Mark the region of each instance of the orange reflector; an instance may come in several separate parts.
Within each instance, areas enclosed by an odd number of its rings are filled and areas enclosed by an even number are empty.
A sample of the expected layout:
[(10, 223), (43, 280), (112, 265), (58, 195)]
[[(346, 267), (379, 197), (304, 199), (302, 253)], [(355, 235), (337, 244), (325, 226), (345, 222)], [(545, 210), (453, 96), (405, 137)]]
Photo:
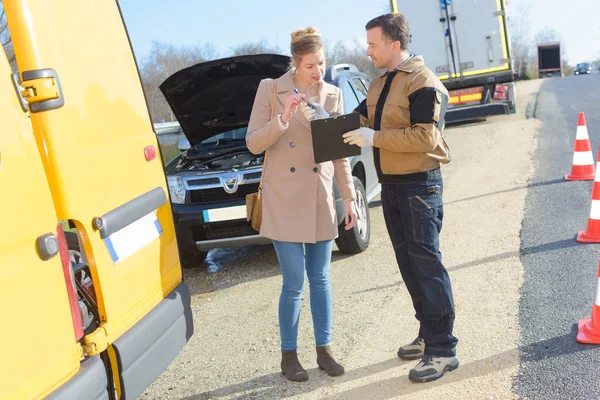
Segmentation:
[(450, 95), (449, 104), (462, 104), (476, 101), (480, 101), (482, 98), (483, 87), (475, 87), (471, 88), (450, 91), (449, 94)]
[(463, 102), (467, 102), (478, 101), (482, 99), (482, 94), (480, 93), (474, 93), (476, 94), (461, 95), (460, 97), (460, 101)]
[(151, 145), (149, 146), (148, 146), (144, 149), (144, 153), (146, 161), (150, 161), (156, 158), (156, 150), (155, 146)]

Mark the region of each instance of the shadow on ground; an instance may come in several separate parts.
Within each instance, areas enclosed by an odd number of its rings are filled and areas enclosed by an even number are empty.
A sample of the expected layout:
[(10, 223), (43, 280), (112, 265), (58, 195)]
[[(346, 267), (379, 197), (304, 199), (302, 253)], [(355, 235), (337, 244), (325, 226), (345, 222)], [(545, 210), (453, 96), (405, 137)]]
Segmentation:
[[(594, 350), (593, 346), (577, 344), (573, 346), (577, 332), (576, 323), (569, 333), (513, 349), (482, 359), (462, 364), (457, 370), (447, 374), (440, 380), (424, 384), (416, 384), (409, 381), (407, 375), (399, 375), (392, 378), (380, 380), (324, 397), (326, 399), (360, 400), (365, 399), (382, 400), (427, 390), (486, 375), (517, 366), (519, 362), (532, 363), (559, 356)], [(287, 381), (279, 372), (260, 376), (247, 381), (198, 394), (184, 400), (200, 400), (230, 397), (238, 399), (247, 398), (277, 399), (309, 393), (324, 387), (343, 384), (361, 379), (401, 366), (408, 362), (394, 357), (385, 361), (349, 370), (340, 378), (331, 378), (317, 368), (308, 370), (310, 381), (306, 383), (295, 383)]]

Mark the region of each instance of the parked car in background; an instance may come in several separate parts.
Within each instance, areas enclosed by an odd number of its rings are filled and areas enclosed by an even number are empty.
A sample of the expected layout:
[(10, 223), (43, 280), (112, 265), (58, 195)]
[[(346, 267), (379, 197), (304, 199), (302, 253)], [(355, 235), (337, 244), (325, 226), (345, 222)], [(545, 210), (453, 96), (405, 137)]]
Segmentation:
[(577, 64), (574, 70), (574, 74), (577, 75), (585, 74), (589, 74), (592, 72), (592, 68), (590, 64), (588, 63), (580, 63), (578, 64)]
[[(165, 166), (170, 192), (182, 264), (189, 267), (201, 266), (209, 250), (216, 248), (232, 248), (252, 244), (267, 244), (271, 241), (259, 235), (246, 219), (246, 195), (257, 191), (265, 154), (253, 155), (246, 146), (245, 136), (254, 99), (260, 80), (267, 78), (276, 78), (286, 73), (291, 60), (287, 56), (264, 54), (234, 57), (201, 63), (173, 74), (160, 87), (181, 126), (186, 138), (178, 147), (184, 151)], [(362, 148), (361, 155), (350, 158), (357, 195), (357, 225), (347, 232), (342, 228), (336, 241), (339, 250), (344, 253), (357, 253), (366, 250), (370, 239), (370, 225), (368, 203), (379, 194), (381, 189), (376, 176), (371, 148)], [(346, 114), (352, 112), (366, 96), (370, 78), (352, 65), (342, 64), (329, 67), (324, 79), (342, 89)], [(343, 205), (338, 189), (334, 186), (338, 220), (343, 222)]]

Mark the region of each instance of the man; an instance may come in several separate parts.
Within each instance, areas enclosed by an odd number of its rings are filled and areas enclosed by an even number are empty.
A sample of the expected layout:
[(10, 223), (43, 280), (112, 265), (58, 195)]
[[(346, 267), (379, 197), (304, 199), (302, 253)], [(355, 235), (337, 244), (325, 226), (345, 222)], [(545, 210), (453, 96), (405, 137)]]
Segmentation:
[(402, 14), (385, 14), (372, 20), (366, 25), (368, 45), (367, 54), (373, 61), (376, 68), (386, 68), (386, 72), (371, 82), (367, 99), (357, 109), (361, 114), (364, 127), (344, 134), (345, 142), (363, 147), (373, 146), (375, 165), (382, 188), (381, 196), (385, 221), (403, 280), (410, 294), (420, 326), (418, 337), (398, 350), (398, 357), (409, 360), (422, 359), (410, 372), (409, 377), (414, 382), (428, 382), (442, 377), (444, 372), (456, 369), (459, 365), (455, 348), (458, 341), (452, 334), (455, 315), (450, 279), (441, 259), (439, 248), (439, 233), (442, 227), (443, 211), (442, 193), (443, 187), (440, 165), (451, 161), (448, 148), (442, 136), (449, 93), (432, 71), (426, 68), (422, 57), (408, 53), (409, 31), (407, 19)]

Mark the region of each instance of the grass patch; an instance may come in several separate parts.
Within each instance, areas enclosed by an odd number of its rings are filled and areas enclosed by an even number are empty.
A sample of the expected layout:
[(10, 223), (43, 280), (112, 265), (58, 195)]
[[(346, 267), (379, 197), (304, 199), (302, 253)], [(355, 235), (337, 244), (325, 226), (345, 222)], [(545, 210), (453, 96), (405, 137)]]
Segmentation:
[(165, 165), (174, 158), (181, 153), (178, 148), (178, 144), (161, 144), (160, 147), (163, 159), (163, 164)]

